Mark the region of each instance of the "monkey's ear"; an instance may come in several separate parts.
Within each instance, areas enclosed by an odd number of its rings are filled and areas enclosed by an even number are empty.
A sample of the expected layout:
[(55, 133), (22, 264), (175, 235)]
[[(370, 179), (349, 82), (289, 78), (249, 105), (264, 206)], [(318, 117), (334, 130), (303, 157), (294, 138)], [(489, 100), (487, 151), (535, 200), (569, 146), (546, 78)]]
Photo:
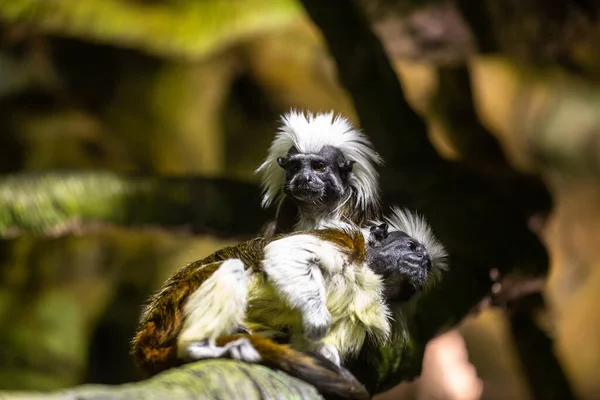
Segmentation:
[(344, 161), (339, 164), (339, 168), (342, 173), (347, 175), (348, 174), (352, 171), (352, 168), (356, 161), (352, 160), (347, 160), (345, 161)]
[(389, 231), (388, 233), (389, 227), (387, 223), (381, 223), (381, 224), (377, 226), (377, 233), (380, 235), (381, 239), (384, 239), (388, 237), (389, 235)]
[(388, 237), (389, 233), (388, 231), (389, 227), (387, 223), (380, 223), (382, 224), (372, 226), (370, 229), (370, 241), (374, 242), (378, 242)]
[(285, 168), (287, 161), (287, 159), (283, 157), (278, 157), (277, 160), (278, 165), (282, 168)]

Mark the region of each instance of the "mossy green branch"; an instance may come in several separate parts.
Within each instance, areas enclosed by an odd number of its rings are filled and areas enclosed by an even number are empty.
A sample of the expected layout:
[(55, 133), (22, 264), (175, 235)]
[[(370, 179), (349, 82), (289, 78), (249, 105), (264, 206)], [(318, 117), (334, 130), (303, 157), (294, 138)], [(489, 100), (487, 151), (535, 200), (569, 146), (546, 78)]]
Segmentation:
[(211, 399), (218, 398), (236, 400), (283, 399), (322, 400), (315, 388), (282, 372), (273, 370), (256, 364), (248, 364), (227, 360), (207, 360), (166, 371), (148, 380), (116, 386), (100, 385), (85, 385), (71, 389), (45, 393), (21, 392), (0, 392), (0, 398), (4, 400), (33, 399), (63, 400), (72, 399), (88, 400), (179, 399), (185, 398), (194, 399)]
[(151, 2), (116, 0), (88, 0), (84, 1), (64, 0), (0, 0), (0, 21), (22, 24), (48, 33), (143, 50), (160, 56), (175, 56), (198, 59), (243, 38), (288, 24), (300, 15), (301, 9), (295, 0), (237, 0), (205, 0), (201, 1), (187, 0)]
[(256, 185), (223, 179), (210, 179), (191, 177), (183, 178), (135, 177), (106, 172), (48, 172), (44, 173), (24, 173), (9, 175), (0, 178), (0, 236), (11, 236), (22, 233), (41, 235), (53, 235), (81, 230), (95, 223), (115, 224), (129, 226), (157, 225), (163, 227), (189, 227), (195, 232), (209, 232), (221, 235), (254, 235), (267, 219), (267, 213), (261, 210), (259, 200), (260, 191)]

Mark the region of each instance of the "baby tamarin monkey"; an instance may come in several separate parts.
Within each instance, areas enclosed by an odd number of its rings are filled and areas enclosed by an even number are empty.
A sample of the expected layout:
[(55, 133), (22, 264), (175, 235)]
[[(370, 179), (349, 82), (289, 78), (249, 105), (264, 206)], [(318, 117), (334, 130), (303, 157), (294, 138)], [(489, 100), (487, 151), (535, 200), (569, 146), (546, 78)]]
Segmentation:
[[(261, 336), (274, 332), (288, 331), (291, 348), (316, 352), (338, 365), (347, 357), (356, 354), (368, 338), (378, 344), (388, 339), (390, 331), (390, 302), (402, 300), (425, 285), (430, 277), (445, 268), (445, 249), (436, 241), (424, 219), (396, 208), (391, 217), (367, 230), (345, 226), (254, 239), (221, 250), (176, 272), (148, 302), (142, 314), (140, 325), (133, 341), (133, 356), (145, 371), (152, 374), (186, 361), (216, 357), (228, 357), (275, 366), (291, 374), (305, 378), (297, 369), (298, 364), (309, 362), (303, 354), (284, 348), (274, 351), (272, 341), (266, 347)], [(233, 334), (239, 326), (249, 328), (254, 335), (237, 337), (233, 340), (222, 340), (222, 336)]]
[(256, 172), (261, 175), (263, 193), (262, 206), (266, 208), (273, 203), (277, 204), (276, 224), (269, 226), (263, 236), (268, 236), (272, 233), (286, 233), (299, 230), (320, 229), (330, 221), (346, 221), (362, 226), (374, 218), (379, 218), (380, 210), (380, 199), (376, 166), (382, 164), (382, 159), (373, 148), (367, 136), (353, 127), (350, 121), (339, 115), (334, 116), (333, 112), (312, 114), (292, 110), (282, 117), (282, 125), (270, 147), (268, 155)]

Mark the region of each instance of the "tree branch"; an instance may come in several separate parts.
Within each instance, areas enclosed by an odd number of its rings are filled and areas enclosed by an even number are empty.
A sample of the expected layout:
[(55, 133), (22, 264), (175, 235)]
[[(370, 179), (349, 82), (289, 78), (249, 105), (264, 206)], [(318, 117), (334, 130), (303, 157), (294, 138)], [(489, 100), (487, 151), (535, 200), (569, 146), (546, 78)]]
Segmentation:
[(439, 165), (441, 161), (428, 141), (425, 124), (409, 106), (398, 83), (395, 71), (390, 65), (381, 44), (368, 27), (367, 21), (359, 11), (353, 1), (345, 0), (333, 0), (326, 6), (317, 0), (302, 0), (309, 15), (322, 31), (330, 51), (334, 57), (337, 65), (339, 78), (344, 87), (350, 92), (362, 125), (375, 142), (375, 147), (380, 150), (399, 150), (402, 154), (397, 157), (386, 157), (387, 168), (395, 170), (410, 165), (419, 170), (426, 169)]
[(48, 172), (44, 173), (24, 173), (8, 175), (0, 178), (0, 236), (8, 237), (24, 233), (39, 235), (57, 235), (80, 232), (99, 224), (116, 224), (135, 227), (151, 225), (173, 228), (186, 228), (195, 233), (210, 233), (219, 236), (253, 236), (268, 219), (270, 214), (260, 208), (260, 191), (256, 185), (224, 179), (211, 179), (195, 177), (135, 177), (106, 172)]
[[(526, 218), (530, 215), (550, 208), (551, 202), (549, 193), (538, 177), (524, 174), (511, 167), (500, 145), (494, 136), (484, 126), (479, 120), (475, 110), (471, 80), (468, 68), (464, 66), (457, 67), (439, 67), (437, 72), (438, 80), (438, 91), (434, 96), (430, 105), (431, 119), (444, 126), (444, 132), (454, 148), (459, 152), (461, 161), (471, 169), (479, 171), (484, 179), (493, 184), (496, 191), (503, 192), (506, 199), (514, 199)], [(520, 193), (517, 199), (514, 193)]]
[(275, 371), (257, 364), (249, 364), (228, 360), (206, 360), (171, 369), (144, 381), (116, 386), (100, 385), (84, 385), (75, 388), (32, 396), (31, 392), (2, 392), (2, 398), (7, 400), (25, 398), (64, 400), (76, 398), (82, 400), (102, 400), (165, 399), (180, 398), (209, 399), (213, 398), (258, 400), (263, 398), (282, 399), (323, 400), (315, 388), (280, 371)]
[(512, 305), (509, 310), (509, 319), (510, 329), (520, 362), (524, 370), (529, 388), (535, 399), (563, 399), (567, 400), (576, 398), (562, 367), (553, 350), (553, 343), (551, 339), (536, 323), (533, 317), (536, 312), (544, 309), (544, 303), (541, 293), (534, 293), (519, 299), (517, 303)]
[(302, 0), (307, 12), (321, 30), (337, 65), (339, 78), (352, 96), (363, 129), (367, 132), (387, 163), (381, 181), (388, 201), (416, 208), (427, 216), (436, 232), (451, 254), (451, 270), (434, 290), (419, 299), (415, 316), (410, 325), (411, 344), (406, 349), (395, 344), (376, 351), (365, 348), (360, 358), (351, 368), (358, 378), (374, 392), (385, 390), (403, 379), (410, 379), (419, 374), (425, 345), (443, 329), (456, 324), (489, 290), (491, 284), (488, 273), (491, 263), (504, 273), (516, 268), (532, 274), (543, 273), (547, 267), (547, 255), (539, 240), (527, 227), (525, 212), (510, 192), (500, 191), (488, 179), (458, 163), (449, 163), (439, 157), (428, 141), (426, 125), (408, 105), (396, 76), (381, 46), (353, 1), (335, 0), (324, 3), (319, 0)]

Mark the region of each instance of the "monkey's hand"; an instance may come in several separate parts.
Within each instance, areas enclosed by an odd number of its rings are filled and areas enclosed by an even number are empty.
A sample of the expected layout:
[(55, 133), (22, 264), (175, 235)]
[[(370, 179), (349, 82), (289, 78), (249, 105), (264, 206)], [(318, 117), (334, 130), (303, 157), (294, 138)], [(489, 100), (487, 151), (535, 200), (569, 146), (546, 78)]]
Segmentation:
[(324, 360), (336, 368), (341, 368), (341, 357), (337, 348), (331, 344), (320, 342), (314, 343), (316, 342), (309, 341), (303, 336), (296, 334), (292, 334), (288, 343), (295, 349), (306, 352), (319, 359)]
[(188, 344), (186, 350), (186, 358), (190, 361), (194, 361), (203, 359), (218, 358), (229, 358), (250, 363), (258, 363), (263, 360), (258, 352), (253, 346), (247, 337), (242, 337), (238, 339), (227, 343), (222, 346), (218, 346), (207, 340), (205, 340)]
[(304, 307), (302, 311), (302, 318), (305, 338), (311, 341), (318, 341), (324, 338), (329, 331), (331, 324), (331, 315), (327, 308), (322, 304), (315, 304), (315, 307)]
[(336, 367), (341, 367), (341, 360), (340, 355), (337, 349), (333, 345), (327, 344), (321, 344), (317, 349), (317, 353), (333, 363)]

